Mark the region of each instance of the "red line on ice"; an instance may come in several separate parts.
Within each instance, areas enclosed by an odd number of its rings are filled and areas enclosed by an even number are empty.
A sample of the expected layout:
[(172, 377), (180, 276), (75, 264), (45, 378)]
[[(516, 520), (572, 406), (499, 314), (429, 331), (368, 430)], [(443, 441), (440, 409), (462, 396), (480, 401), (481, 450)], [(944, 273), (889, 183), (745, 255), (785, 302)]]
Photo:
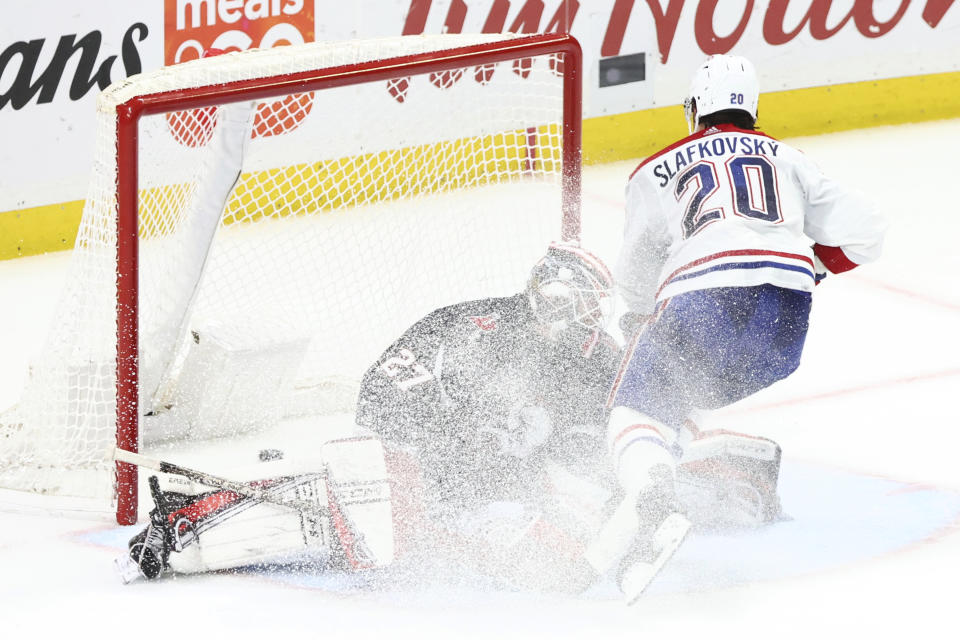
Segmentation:
[(883, 388), (956, 376), (960, 376), (960, 367), (941, 371), (904, 377), (891, 380), (875, 382), (842, 389), (772, 402), (765, 404), (729, 410), (725, 412), (730, 414), (751, 412), (786, 406), (858, 393), (877, 390)]

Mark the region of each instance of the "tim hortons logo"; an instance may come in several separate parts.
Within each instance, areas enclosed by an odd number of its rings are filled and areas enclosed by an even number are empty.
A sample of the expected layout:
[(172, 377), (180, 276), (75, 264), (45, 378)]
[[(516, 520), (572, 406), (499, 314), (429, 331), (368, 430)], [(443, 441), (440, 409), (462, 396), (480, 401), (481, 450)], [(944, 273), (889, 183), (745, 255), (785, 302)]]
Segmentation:
[[(96, 85), (101, 91), (114, 81), (114, 65), (118, 55), (110, 55), (98, 62), (101, 54), (102, 32), (94, 30), (81, 37), (77, 34), (61, 35), (52, 56), (44, 50), (47, 42), (44, 38), (15, 42), (0, 51), (0, 77), (12, 78), (6, 89), (0, 91), (0, 110), (8, 104), (15, 110), (21, 109), (37, 95), (37, 104), (52, 103), (69, 66), (73, 69), (73, 76), (70, 80), (68, 98), (73, 101), (81, 99)], [(126, 77), (143, 70), (137, 44), (148, 36), (148, 27), (142, 23), (135, 23), (126, 30), (122, 39), (120, 57)], [(38, 69), (42, 60), (46, 66)]]
[[(735, 28), (730, 33), (717, 33), (715, 15), (722, 3), (718, 0), (614, 0), (608, 16), (600, 53), (601, 57), (620, 56), (629, 20), (644, 3), (654, 23), (660, 57), (663, 64), (668, 61), (681, 15), (685, 10), (694, 12), (694, 36), (698, 47), (706, 55), (727, 53), (739, 42), (749, 22), (759, 16), (762, 21), (762, 37), (768, 45), (782, 45), (792, 40), (806, 29), (815, 40), (826, 40), (851, 24), (864, 37), (873, 39), (884, 36), (900, 22), (912, 0), (899, 0), (899, 5), (891, 0), (849, 0), (842, 4), (850, 8), (844, 13), (833, 0), (769, 0), (764, 12), (755, 11), (756, 0), (738, 3), (741, 12)], [(544, 0), (493, 0), (489, 5), (482, 32), (489, 33), (507, 31), (521, 33), (570, 32), (582, 3), (576, 0), (563, 0), (544, 25)], [(422, 34), (434, 4), (433, 0), (411, 0), (403, 30), (403, 34)], [(453, 33), (461, 33), (469, 9), (465, 0), (450, 0), (443, 31)], [(923, 21), (931, 28), (936, 28), (955, 0), (926, 0), (922, 14)], [(897, 5), (897, 10), (890, 16), (890, 5)], [(508, 17), (515, 8), (514, 20), (508, 22)], [(881, 20), (876, 17), (877, 13), (889, 17)]]
[[(767, 45), (782, 45), (792, 40), (807, 28), (814, 39), (825, 40), (835, 35), (852, 21), (854, 28), (865, 38), (880, 38), (890, 31), (901, 21), (912, 0), (901, 0), (895, 13), (883, 21), (876, 17), (875, 6), (881, 6), (880, 15), (889, 15), (889, 5), (894, 4), (885, 0), (852, 0), (852, 6), (844, 13), (833, 9), (834, 0), (770, 0), (762, 16), (762, 36)], [(667, 63), (681, 13), (685, 6), (694, 5), (694, 35), (698, 48), (707, 55), (728, 53), (740, 40), (748, 24), (754, 16), (755, 0), (747, 0), (733, 31), (727, 34), (718, 34), (714, 25), (719, 0), (669, 0), (664, 4), (658, 0), (645, 0), (655, 24), (660, 58), (663, 63)], [(635, 0), (616, 0), (611, 16), (610, 27), (603, 42), (601, 56), (617, 55)], [(936, 27), (955, 0), (927, 0), (921, 18), (932, 28)], [(802, 13), (803, 18), (795, 19)], [(791, 18), (785, 17), (789, 11)]]
[[(208, 56), (251, 48), (267, 48), (314, 41), (315, 17), (314, 0), (164, 0), (164, 63), (170, 65)], [(253, 128), (253, 137), (265, 137), (279, 134), (297, 128), (312, 108), (312, 94), (292, 94), (281, 99), (259, 104)], [(181, 143), (188, 146), (206, 145), (212, 135), (215, 107), (168, 114), (167, 119), (172, 135)]]

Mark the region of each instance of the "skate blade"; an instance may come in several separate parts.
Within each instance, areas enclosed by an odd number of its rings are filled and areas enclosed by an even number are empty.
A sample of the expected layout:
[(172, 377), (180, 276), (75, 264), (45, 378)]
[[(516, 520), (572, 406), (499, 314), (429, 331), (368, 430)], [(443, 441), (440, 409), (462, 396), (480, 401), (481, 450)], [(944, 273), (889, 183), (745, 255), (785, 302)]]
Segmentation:
[(114, 567), (123, 583), (128, 584), (136, 581), (142, 577), (142, 575), (137, 564), (132, 560), (128, 554), (123, 555), (114, 559)]
[(653, 562), (638, 561), (626, 568), (621, 575), (620, 587), (627, 605), (634, 605), (646, 589), (683, 542), (691, 526), (691, 522), (681, 514), (671, 514), (660, 526), (653, 535), (653, 541), (661, 550)]

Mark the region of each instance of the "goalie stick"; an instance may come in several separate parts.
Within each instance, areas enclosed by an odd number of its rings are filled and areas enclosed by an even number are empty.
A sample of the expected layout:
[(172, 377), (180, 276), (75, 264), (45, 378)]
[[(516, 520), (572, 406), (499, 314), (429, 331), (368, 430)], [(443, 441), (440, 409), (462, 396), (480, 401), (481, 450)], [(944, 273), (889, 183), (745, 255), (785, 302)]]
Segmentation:
[(119, 448), (115, 448), (112, 455), (113, 459), (164, 473), (178, 475), (211, 487), (229, 491), (260, 501), (298, 509), (307, 512), (318, 512), (329, 516), (329, 510), (314, 503), (298, 500), (293, 500), (277, 496), (271, 489), (265, 489), (243, 482), (228, 479), (204, 472), (184, 467)]
[[(113, 459), (161, 472), (181, 476), (218, 490), (231, 492), (250, 501), (246, 505), (236, 502), (241, 511), (258, 503), (267, 503), (299, 511), (302, 523), (319, 517), (326, 519), (330, 517), (329, 507), (313, 502), (283, 497), (283, 493), (290, 490), (295, 478), (285, 478), (264, 488), (254, 484), (236, 481), (155, 459), (119, 448), (111, 449), (110, 455)], [(160, 572), (151, 575), (144, 571), (140, 562), (128, 552), (114, 560), (114, 565), (123, 583), (128, 584), (143, 576), (154, 579)], [(231, 518), (239, 513), (234, 507), (230, 514), (225, 513), (215, 521), (205, 522), (191, 529), (191, 535), (183, 538), (179, 535), (170, 543), (174, 551), (180, 552), (195, 537), (207, 528), (215, 526), (224, 518)], [(149, 480), (151, 493), (162, 521), (168, 516), (169, 507), (160, 491), (156, 476), (151, 476)], [(321, 524), (318, 530), (323, 540), (328, 541), (327, 527)], [(149, 540), (151, 528), (156, 525), (152, 513), (151, 524), (146, 531)]]

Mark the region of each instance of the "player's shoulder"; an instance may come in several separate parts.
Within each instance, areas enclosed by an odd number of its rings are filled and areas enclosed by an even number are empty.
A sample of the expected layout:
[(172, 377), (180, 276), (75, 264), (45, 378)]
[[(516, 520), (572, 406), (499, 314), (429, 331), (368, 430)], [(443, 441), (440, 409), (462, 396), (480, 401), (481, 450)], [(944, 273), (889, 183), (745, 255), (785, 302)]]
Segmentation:
[(663, 148), (647, 157), (638, 164), (630, 175), (630, 179), (634, 178), (645, 168), (656, 163), (657, 160), (671, 151), (680, 147), (690, 142), (703, 137), (707, 131), (700, 131), (683, 138)]
[(529, 304), (524, 293), (503, 297), (491, 297), (459, 302), (436, 310), (431, 315), (447, 326), (470, 330), (477, 329), (483, 332), (495, 332), (506, 326), (522, 322), (529, 314)]

